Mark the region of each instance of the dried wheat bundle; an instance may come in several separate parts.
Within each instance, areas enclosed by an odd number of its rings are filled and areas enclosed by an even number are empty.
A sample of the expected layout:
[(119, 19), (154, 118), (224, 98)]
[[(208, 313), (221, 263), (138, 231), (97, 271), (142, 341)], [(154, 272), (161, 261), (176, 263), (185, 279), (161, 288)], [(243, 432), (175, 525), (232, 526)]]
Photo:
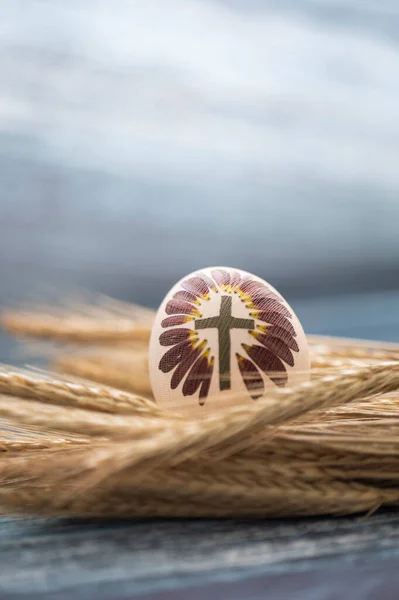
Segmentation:
[(149, 338), (152, 320), (154, 315), (153, 311), (136, 305), (125, 303), (99, 295), (96, 302), (89, 305), (75, 301), (68, 301), (67, 305), (62, 304), (58, 306), (40, 305), (34, 308), (4, 311), (2, 317), (3, 324), (9, 332), (19, 335), (53, 339), (59, 341), (64, 341), (87, 345), (94, 343), (105, 343), (116, 344), (130, 342), (147, 342)]
[(312, 381), (292, 389), (277, 389), (250, 405), (229, 407), (198, 421), (159, 409), (152, 399), (147, 362), (147, 343), (154, 313), (146, 309), (104, 298), (92, 305), (77, 303), (55, 309), (40, 307), (34, 310), (6, 311), (1, 321), (8, 331), (26, 338), (44, 338), (59, 344), (50, 351), (52, 373), (0, 367), (0, 479), (0, 508), (4, 511), (22, 514), (101, 516), (107, 517), (166, 516), (286, 516), (370, 512), (385, 504), (399, 504), (399, 345), (309, 336), (312, 353)]

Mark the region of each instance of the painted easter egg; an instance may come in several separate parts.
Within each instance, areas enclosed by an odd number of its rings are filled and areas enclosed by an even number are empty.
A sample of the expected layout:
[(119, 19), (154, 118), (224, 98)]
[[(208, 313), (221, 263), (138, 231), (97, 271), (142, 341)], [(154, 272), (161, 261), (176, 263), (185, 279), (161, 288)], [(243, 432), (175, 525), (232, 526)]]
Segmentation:
[(151, 337), (149, 355), (150, 378), (155, 399), (162, 406), (174, 408), (189, 408), (207, 412), (213, 408), (253, 402), (269, 391), (294, 385), (310, 379), (310, 359), (307, 339), (297, 316), (279, 292), (268, 283), (256, 276), (238, 269), (225, 267), (214, 267), (201, 269), (181, 279), (165, 297), (156, 315)]

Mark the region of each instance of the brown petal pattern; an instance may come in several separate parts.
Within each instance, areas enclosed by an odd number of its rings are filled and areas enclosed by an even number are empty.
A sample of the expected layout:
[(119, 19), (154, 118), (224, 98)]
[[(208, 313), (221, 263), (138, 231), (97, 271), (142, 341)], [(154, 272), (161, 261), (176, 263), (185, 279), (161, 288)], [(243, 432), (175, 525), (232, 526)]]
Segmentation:
[(286, 343), (287, 346), (292, 350), (299, 353), (299, 347), (297, 342), (292, 334), (285, 329), (276, 325), (262, 325), (257, 328), (263, 333), (267, 333), (274, 337), (277, 337)]
[(217, 269), (212, 271), (212, 276), (213, 278), (219, 286), (223, 289), (227, 288), (230, 284), (230, 274), (226, 271), (221, 269)]
[(264, 287), (264, 285), (260, 282), (254, 280), (250, 277), (248, 276), (241, 280), (241, 281), (238, 287), (241, 292), (245, 294), (249, 294), (249, 295), (253, 294), (259, 289), (265, 288)]
[(168, 315), (181, 314), (186, 314), (191, 315), (197, 317), (201, 317), (201, 314), (199, 310), (195, 308), (192, 304), (179, 300), (173, 299), (168, 302), (166, 306), (165, 311)]
[(201, 277), (197, 276), (186, 280), (182, 282), (182, 287), (187, 291), (195, 296), (195, 297), (204, 299), (208, 297), (209, 293), (209, 288), (205, 281)]
[(259, 368), (262, 371), (279, 387), (283, 387), (286, 383), (288, 379), (286, 368), (284, 364), (273, 352), (266, 348), (261, 346), (255, 345), (250, 346), (246, 344), (242, 345), (248, 355)]
[(230, 284), (232, 291), (237, 291), (237, 287), (241, 280), (241, 276), (239, 272), (238, 271), (234, 271), (231, 273), (230, 280)]
[(198, 275), (204, 282), (208, 287), (208, 288), (216, 293), (218, 293), (218, 289), (216, 284), (214, 280), (206, 275), (206, 274), (201, 272)]
[(166, 352), (163, 356), (159, 364), (159, 369), (164, 373), (170, 372), (172, 370), (191, 352), (193, 347), (191, 341), (187, 341), (179, 344), (173, 347)]
[(176, 389), (180, 384), (192, 366), (206, 348), (206, 341), (202, 341), (197, 347), (193, 347), (191, 351), (186, 353), (186, 355), (179, 364), (176, 368), (173, 374), (171, 381), (171, 388)]
[(271, 351), (278, 357), (292, 367), (294, 366), (294, 358), (291, 350), (287, 344), (283, 340), (278, 337), (255, 331), (251, 331), (250, 334), (260, 343)]
[(200, 302), (197, 297), (197, 296), (187, 291), (183, 290), (181, 290), (174, 294), (173, 298), (177, 300), (181, 300), (185, 302), (187, 302), (198, 305)]
[(277, 312), (282, 315), (290, 319), (292, 316), (289, 310), (280, 302), (277, 299), (264, 296), (260, 290), (251, 297), (251, 301), (246, 304), (247, 308), (256, 309), (261, 312)]
[(262, 377), (261, 377), (257, 368), (251, 361), (237, 353), (236, 356), (239, 368), (245, 385), (252, 398), (255, 400), (261, 396), (264, 390), (264, 383)]
[(161, 346), (168, 346), (175, 345), (183, 341), (187, 341), (196, 337), (196, 332), (190, 329), (186, 328), (177, 328), (166, 331), (162, 333), (159, 339)]
[(162, 328), (173, 327), (183, 324), (184, 324), (194, 319), (194, 317), (193, 316), (183, 315), (176, 315), (165, 318), (161, 323)]
[(260, 312), (251, 312), (250, 315), (254, 318), (265, 322), (269, 324), (276, 325), (285, 330), (293, 336), (296, 336), (295, 330), (291, 322), (285, 317), (280, 313), (276, 311), (262, 311)]
[(210, 352), (206, 351), (195, 363), (191, 369), (183, 385), (182, 391), (184, 396), (193, 395), (200, 387), (199, 399), (199, 403), (203, 405), (208, 394), (213, 370), (214, 360), (210, 356)]

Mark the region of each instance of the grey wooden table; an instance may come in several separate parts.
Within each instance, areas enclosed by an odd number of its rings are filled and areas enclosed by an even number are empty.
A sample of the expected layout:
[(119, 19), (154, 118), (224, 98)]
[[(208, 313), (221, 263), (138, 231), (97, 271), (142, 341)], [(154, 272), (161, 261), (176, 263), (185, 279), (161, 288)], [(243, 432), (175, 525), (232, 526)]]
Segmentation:
[(140, 597), (175, 599), (186, 598), (257, 599), (263, 598), (337, 600), (348, 595), (355, 600), (396, 598), (399, 587), (399, 513), (383, 512), (368, 518), (313, 519), (277, 521), (191, 520), (162, 520), (108, 523), (36, 519), (26, 520), (2, 519), (0, 523), (0, 589), (1, 597), (38, 598), (98, 598), (102, 599)]

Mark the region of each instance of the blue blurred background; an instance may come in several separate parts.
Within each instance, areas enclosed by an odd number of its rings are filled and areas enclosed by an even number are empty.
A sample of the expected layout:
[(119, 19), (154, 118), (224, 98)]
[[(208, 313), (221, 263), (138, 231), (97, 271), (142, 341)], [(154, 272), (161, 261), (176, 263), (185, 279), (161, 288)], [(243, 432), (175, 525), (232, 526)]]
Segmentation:
[(199, 0), (50, 0), (13, 0), (0, 3), (0, 301), (26, 300), (45, 283), (64, 290), (82, 287), (156, 307), (176, 279), (201, 266), (225, 264), (255, 272), (277, 287), (294, 307), (308, 331), (399, 340), (399, 233), (399, 76), (399, 6), (396, 0)]

